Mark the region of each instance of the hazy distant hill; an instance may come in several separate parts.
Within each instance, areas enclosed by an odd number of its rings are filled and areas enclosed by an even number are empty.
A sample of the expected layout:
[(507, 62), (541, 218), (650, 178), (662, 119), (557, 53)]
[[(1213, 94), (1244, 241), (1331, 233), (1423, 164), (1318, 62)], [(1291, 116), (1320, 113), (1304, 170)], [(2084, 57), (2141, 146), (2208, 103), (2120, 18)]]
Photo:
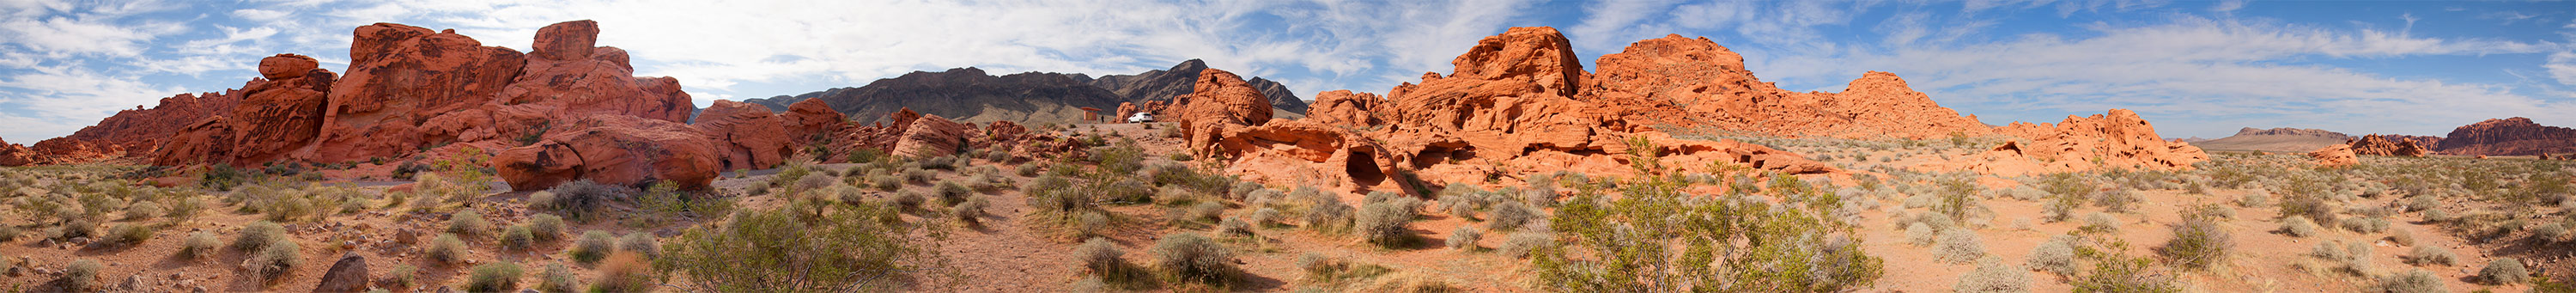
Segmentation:
[(2201, 142), (2193, 142), (2194, 146), (2212, 150), (2254, 150), (2274, 152), (2304, 152), (2313, 151), (2331, 145), (2344, 143), (2354, 137), (2341, 133), (2316, 129), (2284, 128), (2258, 129), (2249, 127), (2241, 129), (2238, 133), (2232, 136)]
[[(793, 103), (809, 99), (822, 99), (833, 108), (862, 123), (871, 123), (898, 109), (909, 107), (915, 111), (972, 122), (1009, 121), (1028, 123), (1069, 123), (1082, 118), (1082, 106), (1112, 112), (1122, 103), (1167, 100), (1190, 93), (1194, 88), (1197, 75), (1207, 68), (1201, 60), (1191, 59), (1164, 70), (1154, 70), (1134, 75), (1112, 75), (1095, 78), (1082, 74), (1040, 73), (1022, 73), (996, 77), (974, 67), (953, 69), (941, 72), (915, 72), (853, 88), (836, 88), (791, 96), (751, 99), (744, 102), (766, 106), (773, 111), (784, 111)], [(1255, 76), (1246, 82), (1260, 89), (1272, 101), (1275, 117), (1288, 118), (1302, 117), (1307, 107), (1306, 103), (1282, 84)]]

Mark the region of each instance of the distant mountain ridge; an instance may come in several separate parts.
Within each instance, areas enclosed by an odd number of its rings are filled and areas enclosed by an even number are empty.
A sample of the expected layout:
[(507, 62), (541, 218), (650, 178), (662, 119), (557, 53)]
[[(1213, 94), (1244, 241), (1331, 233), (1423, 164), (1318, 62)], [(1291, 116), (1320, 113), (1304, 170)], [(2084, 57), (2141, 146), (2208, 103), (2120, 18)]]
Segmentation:
[[(1094, 78), (1084, 74), (1032, 72), (994, 77), (975, 67), (960, 68), (939, 72), (913, 72), (895, 78), (881, 79), (861, 87), (836, 88), (796, 95), (746, 100), (742, 102), (765, 106), (774, 112), (784, 111), (793, 103), (809, 99), (822, 99), (833, 108), (862, 123), (872, 123), (899, 109), (910, 107), (914, 111), (969, 122), (1010, 121), (1024, 123), (1071, 123), (1081, 119), (1083, 107), (1101, 109), (1104, 115), (1111, 115), (1121, 103), (1169, 100), (1193, 92), (1197, 75), (1208, 68), (1201, 60), (1191, 59), (1164, 70), (1153, 70), (1133, 75), (1111, 75)], [(1256, 76), (1247, 82), (1271, 100), (1275, 116), (1285, 118), (1302, 117), (1309, 105), (1282, 84)]]
[(2261, 129), (2248, 127), (2240, 129), (2237, 135), (2200, 142), (2191, 143), (2204, 149), (2221, 150), (2243, 150), (2277, 152), (2306, 152), (2332, 145), (2344, 143), (2354, 137), (2347, 134), (2319, 129), (2281, 128)]

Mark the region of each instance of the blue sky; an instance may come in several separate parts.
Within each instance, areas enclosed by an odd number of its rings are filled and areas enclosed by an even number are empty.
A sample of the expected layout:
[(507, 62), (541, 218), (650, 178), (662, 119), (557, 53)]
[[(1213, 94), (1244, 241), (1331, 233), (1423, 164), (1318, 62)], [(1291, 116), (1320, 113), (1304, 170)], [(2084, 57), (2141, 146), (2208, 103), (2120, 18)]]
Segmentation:
[(119, 111), (182, 93), (223, 91), (251, 79), (258, 59), (278, 52), (315, 56), (336, 72), (345, 70), (351, 29), (371, 23), (390, 22), (457, 31), (491, 45), (526, 50), (536, 29), (555, 22), (593, 18), (603, 27), (600, 44), (628, 49), (641, 76), (675, 76), (702, 106), (716, 99), (746, 99), (853, 86), (911, 71), (973, 66), (996, 72), (1034, 71), (1129, 75), (1198, 57), (1219, 68), (1282, 81), (1304, 97), (1337, 88), (1379, 93), (1428, 72), (1448, 73), (1450, 60), (1482, 38), (1513, 26), (1554, 26), (1568, 34), (1585, 65), (1634, 41), (1672, 34), (1709, 38), (1744, 55), (1757, 76), (1789, 90), (1837, 91), (1867, 70), (1895, 72), (1940, 103), (1998, 125), (2016, 121), (2047, 122), (2119, 108), (2138, 110), (2167, 137), (2224, 137), (2240, 127), (2304, 127), (2346, 132), (2442, 135), (2454, 127), (2490, 118), (2525, 116), (2548, 125), (2576, 125), (2576, 2), (2216, 1), (1337, 1), (888, 1), (506, 0), (362, 1), (307, 0), (175, 1), (0, 0), (0, 126), (0, 139), (22, 144), (65, 135)]

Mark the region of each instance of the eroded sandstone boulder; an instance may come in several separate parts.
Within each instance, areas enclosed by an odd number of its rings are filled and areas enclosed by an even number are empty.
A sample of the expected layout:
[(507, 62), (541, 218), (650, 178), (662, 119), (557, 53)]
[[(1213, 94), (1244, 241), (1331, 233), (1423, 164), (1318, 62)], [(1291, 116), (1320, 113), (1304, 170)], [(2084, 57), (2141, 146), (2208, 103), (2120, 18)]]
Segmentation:
[(1170, 118), (1179, 124), (1185, 136), (1185, 145), (1192, 151), (1202, 154), (1214, 153), (1213, 146), (1220, 139), (1244, 127), (1261, 125), (1271, 120), (1270, 101), (1258, 90), (1248, 85), (1238, 76), (1226, 71), (1211, 68), (1202, 70), (1193, 92), (1180, 98), (1184, 102)]
[(2354, 153), (2364, 155), (2389, 156), (2422, 157), (2426, 155), (2425, 150), (2414, 141), (2384, 135), (2372, 134), (2346, 142)]
[(498, 175), (516, 191), (541, 190), (578, 179), (587, 179), (598, 183), (641, 187), (667, 180), (684, 190), (704, 190), (720, 170), (714, 143), (690, 126), (668, 121), (626, 115), (594, 114), (556, 125), (533, 145), (510, 148), (496, 153), (490, 162)]
[(2015, 155), (2024, 156), (2046, 162), (2048, 172), (2069, 172), (2108, 168), (2156, 170), (2187, 170), (2195, 163), (2207, 160), (2207, 154), (2197, 147), (2177, 141), (2169, 141), (2156, 134), (2153, 126), (2133, 112), (2125, 109), (2111, 109), (2108, 113), (2083, 117), (2070, 116), (2058, 124), (2034, 124), (2018, 122), (1999, 128), (1998, 132), (2019, 137), (2032, 142), (2027, 145), (2019, 145)]
[(953, 155), (968, 145), (968, 133), (974, 133), (974, 126), (955, 122), (935, 115), (924, 115), (907, 123), (896, 142), (891, 146), (890, 153), (916, 157), (932, 157)]
[(2540, 125), (2527, 118), (2514, 117), (2503, 119), (2491, 119), (2457, 128), (2439, 141), (2439, 151), (2446, 154), (2465, 155), (2536, 155), (2544, 153), (2567, 153), (2576, 152), (2576, 130), (2571, 128)]
[[(235, 157), (226, 161), (245, 163), (261, 163), (283, 160), (310, 144), (320, 133), (324, 121), (328, 94), (337, 78), (331, 71), (313, 68), (314, 60), (309, 57), (291, 54), (281, 54), (263, 59), (260, 68), (269, 81), (253, 83), (241, 89), (247, 96), (231, 111), (230, 122), (239, 124), (232, 128), (239, 132), (233, 136), (237, 141), (217, 142), (234, 144)], [(286, 70), (301, 70), (301, 72), (282, 72)]]
[(800, 145), (812, 142), (817, 135), (834, 132), (843, 127), (847, 127), (849, 119), (843, 114), (832, 109), (821, 99), (809, 99), (792, 104), (786, 112), (777, 113), (788, 132), (790, 139)]
[(1347, 90), (1337, 90), (1319, 93), (1315, 102), (1310, 105), (1305, 120), (1310, 120), (1321, 124), (1365, 128), (1381, 125), (1386, 123), (1377, 117), (1375, 110), (1386, 107), (1387, 99), (1371, 93), (1357, 93)]
[(2321, 149), (2307, 153), (2310, 158), (2312, 163), (2320, 167), (2338, 167), (2354, 165), (2359, 163), (2357, 156), (2350, 145), (2340, 144), (2335, 145), (2331, 145)]
[(379, 23), (355, 29), (350, 52), (351, 64), (343, 77), (330, 89), (324, 125), (310, 156), (313, 160), (327, 162), (362, 160), (373, 157), (400, 157), (430, 145), (459, 141), (450, 135), (423, 135), (420, 127), (435, 116), (481, 107), (516, 80), (528, 62), (523, 54), (506, 48), (483, 45), (472, 37), (401, 24)]
[(790, 133), (779, 118), (762, 106), (727, 100), (718, 100), (702, 112), (693, 126), (710, 141), (715, 142), (718, 153), (720, 170), (755, 169), (767, 169), (782, 163), (785, 158), (793, 154), (794, 149), (790, 142)]

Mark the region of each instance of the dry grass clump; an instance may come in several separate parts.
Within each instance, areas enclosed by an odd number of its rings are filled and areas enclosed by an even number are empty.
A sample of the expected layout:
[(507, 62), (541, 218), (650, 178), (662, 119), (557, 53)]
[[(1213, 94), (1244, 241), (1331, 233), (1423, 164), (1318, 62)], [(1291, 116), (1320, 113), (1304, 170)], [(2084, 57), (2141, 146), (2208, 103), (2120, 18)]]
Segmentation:
[(593, 292), (645, 292), (651, 289), (654, 284), (653, 277), (650, 270), (650, 263), (637, 253), (620, 251), (610, 255), (595, 269), (599, 276), (589, 289)]
[(1158, 268), (1180, 280), (1212, 284), (1223, 284), (1231, 281), (1238, 270), (1232, 262), (1232, 251), (1208, 238), (1194, 233), (1177, 233), (1163, 236), (1152, 250)]
[(1975, 270), (1962, 276), (1952, 289), (1956, 292), (1989, 292), (1993, 293), (2016, 292), (2030, 292), (2033, 279), (2026, 270), (1996, 261), (1989, 261), (1981, 263)]
[(2234, 246), (2233, 237), (2210, 217), (2190, 217), (2180, 224), (2172, 227), (2173, 237), (2156, 251), (2172, 263), (2185, 268), (2205, 268), (2212, 265), (2224, 262)]
[(535, 243), (535, 237), (533, 232), (525, 225), (513, 225), (505, 228), (501, 236), (500, 241), (504, 248), (511, 251), (525, 251), (533, 247)]
[(217, 246), (221, 245), (214, 234), (206, 231), (198, 231), (190, 233), (189, 237), (185, 239), (179, 252), (179, 256), (185, 259), (200, 259), (212, 256), (216, 253)]
[(99, 272), (102, 268), (101, 264), (94, 260), (84, 258), (78, 260), (67, 266), (58, 280), (63, 286), (72, 291), (81, 291), (103, 289), (99, 280)]
[(466, 255), (469, 251), (464, 242), (453, 233), (442, 233), (431, 241), (431, 245), (425, 252), (430, 258), (439, 262), (449, 264), (455, 264), (463, 262)]
[(1416, 216), (1412, 209), (1407, 208), (1396, 202), (1383, 202), (1370, 204), (1361, 210), (1353, 225), (1356, 233), (1370, 243), (1386, 247), (1397, 247), (1411, 244), (1413, 239), (1410, 222)]
[(611, 234), (603, 231), (592, 230), (583, 233), (580, 238), (576, 240), (569, 254), (572, 259), (583, 264), (594, 264), (606, 257), (615, 250)]
[(2407, 263), (2420, 266), (2425, 265), (2437, 265), (2448, 266), (2456, 264), (2457, 256), (2448, 250), (2430, 246), (2416, 246), (2411, 254), (2407, 257)]
[(288, 272), (301, 263), (301, 259), (298, 245), (291, 241), (280, 239), (273, 243), (265, 246), (257, 253), (246, 259), (240, 266), (265, 280), (272, 281)]
[(492, 232), (491, 224), (476, 210), (471, 208), (452, 214), (447, 229), (448, 232), (464, 236), (476, 236)]
[(2303, 216), (2291, 216), (2284, 219), (2279, 231), (2287, 235), (2298, 237), (2309, 237), (2318, 235), (2320, 227), (2311, 220)]
[(2410, 270), (2404, 273), (2394, 274), (2380, 277), (2377, 284), (2379, 291), (2394, 293), (2433, 293), (2448, 292), (2438, 276), (2431, 272), (2419, 268)]
[(2493, 285), (2501, 285), (2522, 283), (2528, 280), (2530, 275), (2527, 269), (2520, 260), (2513, 258), (2499, 258), (2492, 261), (2480, 271), (2478, 275), (2480, 279)]
[(1482, 235), (1482, 232), (1471, 226), (1460, 226), (1452, 232), (1449, 238), (1445, 240), (1447, 248), (1463, 250), (1474, 250), (1479, 248), (1476, 243)]
[(518, 288), (519, 279), (524, 273), (522, 268), (517, 264), (506, 262), (493, 262), (472, 267), (466, 288), (467, 291), (476, 292), (501, 292), (510, 291)]
[(232, 243), (231, 247), (239, 251), (255, 251), (282, 240), (285, 232), (281, 226), (273, 222), (263, 221), (258, 221), (245, 226), (240, 230), (239, 234)]

